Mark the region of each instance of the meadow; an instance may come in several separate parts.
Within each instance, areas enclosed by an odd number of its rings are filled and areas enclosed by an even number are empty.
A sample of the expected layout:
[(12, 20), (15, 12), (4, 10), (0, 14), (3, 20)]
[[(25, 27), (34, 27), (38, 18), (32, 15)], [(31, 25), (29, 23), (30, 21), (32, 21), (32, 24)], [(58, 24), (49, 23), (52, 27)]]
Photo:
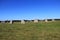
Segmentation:
[(0, 23), (0, 40), (60, 40), (60, 21), (56, 21), (52, 22), (46, 22), (48, 23), (44, 22), (40, 22), (36, 23), (30, 22), (28, 24), (28, 22), (25, 24), (16, 23), (10, 24), (7, 23), (5, 24)]

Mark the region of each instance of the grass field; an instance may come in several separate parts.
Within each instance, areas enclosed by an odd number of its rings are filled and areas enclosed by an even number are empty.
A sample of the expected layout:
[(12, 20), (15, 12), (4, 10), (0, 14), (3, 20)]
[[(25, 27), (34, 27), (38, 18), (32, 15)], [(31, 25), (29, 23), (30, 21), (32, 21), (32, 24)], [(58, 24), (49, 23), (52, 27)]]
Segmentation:
[(0, 40), (60, 40), (60, 21), (57, 21), (53, 22), (46, 22), (48, 23), (43, 22), (35, 23), (31, 22), (24, 24), (17, 23), (11, 24), (1, 24), (0, 22)]

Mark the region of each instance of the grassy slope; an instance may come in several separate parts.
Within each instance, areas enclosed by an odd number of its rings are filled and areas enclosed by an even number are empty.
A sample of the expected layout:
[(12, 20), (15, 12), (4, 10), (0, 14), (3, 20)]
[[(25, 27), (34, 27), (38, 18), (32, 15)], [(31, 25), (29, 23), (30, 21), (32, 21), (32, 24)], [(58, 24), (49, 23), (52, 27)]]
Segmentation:
[(0, 24), (0, 40), (60, 40), (60, 21), (56, 21), (58, 22), (52, 22), (44, 23), (46, 22), (33, 23), (20, 24), (16, 23), (12, 24)]

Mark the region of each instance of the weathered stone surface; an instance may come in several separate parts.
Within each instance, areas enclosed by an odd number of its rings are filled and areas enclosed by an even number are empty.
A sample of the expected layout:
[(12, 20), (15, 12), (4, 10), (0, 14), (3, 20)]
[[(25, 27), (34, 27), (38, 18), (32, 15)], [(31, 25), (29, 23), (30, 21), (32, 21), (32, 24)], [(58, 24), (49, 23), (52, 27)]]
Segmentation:
[(21, 24), (25, 24), (25, 21), (23, 20), (21, 20)]
[(10, 22), (11, 25), (13, 23), (11, 19)]
[(48, 22), (47, 18), (46, 20), (45, 18), (45, 22)]
[(34, 23), (38, 23), (38, 20), (36, 19), (35, 18)]
[(1, 23), (5, 23), (5, 21), (1, 21)]
[(51, 20), (54, 21), (54, 19)]

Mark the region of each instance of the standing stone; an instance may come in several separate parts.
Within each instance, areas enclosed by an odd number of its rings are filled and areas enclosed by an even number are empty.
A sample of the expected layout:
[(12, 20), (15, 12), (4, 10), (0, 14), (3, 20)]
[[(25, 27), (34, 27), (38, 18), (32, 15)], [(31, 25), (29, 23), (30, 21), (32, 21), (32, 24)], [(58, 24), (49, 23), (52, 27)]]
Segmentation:
[(25, 21), (23, 20), (21, 20), (21, 24), (25, 24)]
[(54, 21), (54, 19), (51, 20)]
[(35, 18), (34, 23), (38, 23), (38, 20), (36, 19)]
[(12, 20), (10, 20), (10, 24), (12, 24)]
[(1, 21), (1, 23), (5, 23), (5, 21)]
[(47, 18), (46, 20), (45, 18), (45, 22), (48, 22)]

